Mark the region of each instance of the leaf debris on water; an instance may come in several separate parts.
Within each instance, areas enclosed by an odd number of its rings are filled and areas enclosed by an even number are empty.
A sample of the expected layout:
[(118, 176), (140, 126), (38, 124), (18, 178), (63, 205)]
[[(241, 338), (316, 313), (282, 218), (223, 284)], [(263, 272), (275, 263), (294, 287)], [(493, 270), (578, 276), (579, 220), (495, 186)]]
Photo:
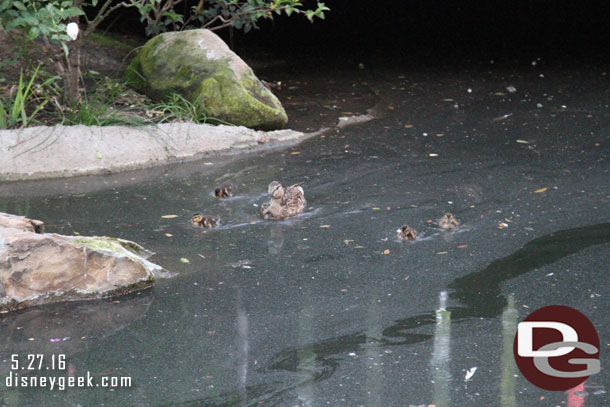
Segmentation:
[(529, 144), (531, 143), (525, 140), (517, 139), (516, 142), (518, 143), (525, 144)]
[(465, 376), (465, 381), (467, 381), (471, 379), (473, 377), (477, 370), (477, 368), (476, 366), (467, 370)]
[(182, 257), (181, 259), (180, 257), (180, 262), (187, 264), (190, 263), (189, 259)]
[(171, 214), (169, 215), (164, 215), (160, 217), (164, 219), (170, 219), (179, 217), (177, 216), (179, 215)]
[(461, 244), (463, 245), (458, 245), (457, 248), (463, 249), (461, 248), (466, 248), (469, 246), (466, 244)]
[(320, 228), (330, 228), (330, 225), (326, 224), (327, 225), (321, 225)]
[(384, 255), (387, 255), (391, 252), (390, 251), (389, 249), (385, 249), (383, 252)]
[(436, 153), (429, 153), (429, 155), (428, 153), (429, 157), (438, 157), (438, 154)]
[(534, 193), (541, 193), (545, 192), (548, 188), (549, 187), (545, 187), (534, 191)]
[(168, 237), (173, 237), (173, 234), (169, 233), (165, 233), (165, 236)]

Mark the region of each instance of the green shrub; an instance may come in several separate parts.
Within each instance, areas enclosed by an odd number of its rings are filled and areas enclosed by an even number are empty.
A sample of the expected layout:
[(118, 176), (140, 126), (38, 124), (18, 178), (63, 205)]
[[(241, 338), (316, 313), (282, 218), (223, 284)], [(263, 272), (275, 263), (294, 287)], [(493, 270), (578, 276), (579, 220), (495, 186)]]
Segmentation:
[(24, 74), (23, 70), (21, 71), (18, 84), (10, 91), (8, 96), (4, 101), (0, 98), (0, 128), (5, 129), (19, 127), (26, 127), (34, 121), (36, 116), (45, 106), (49, 101), (49, 96), (38, 96), (37, 93), (43, 93), (44, 88), (50, 85), (58, 77), (52, 77), (46, 80), (41, 84), (35, 86), (35, 81), (39, 71), (40, 65), (38, 65), (32, 75), (29, 81), (24, 80)]

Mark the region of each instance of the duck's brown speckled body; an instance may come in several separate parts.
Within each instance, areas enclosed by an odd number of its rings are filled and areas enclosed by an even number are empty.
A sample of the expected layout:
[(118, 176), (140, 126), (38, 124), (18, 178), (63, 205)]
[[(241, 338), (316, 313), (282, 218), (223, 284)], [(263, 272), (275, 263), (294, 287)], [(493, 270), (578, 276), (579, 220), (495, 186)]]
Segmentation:
[(411, 228), (407, 225), (402, 225), (400, 229), (399, 228), (397, 236), (399, 239), (406, 240), (416, 240), (417, 238), (417, 232), (413, 229)]
[(269, 200), (261, 206), (260, 215), (265, 219), (283, 219), (295, 216), (303, 212), (306, 206), (306, 201), (303, 188), (297, 184), (285, 188), (277, 181), (273, 181), (268, 185)]
[(222, 185), (224, 186), (219, 186), (215, 188), (213, 195), (215, 197), (220, 199), (232, 197), (233, 195), (233, 189), (232, 185)]
[(220, 216), (206, 216), (199, 213), (195, 213), (192, 217), (192, 221), (191, 222), (194, 227), (209, 228), (214, 228), (218, 226), (220, 220)]
[(442, 216), (438, 223), (441, 228), (449, 230), (459, 226), (459, 222), (458, 221), (453, 214), (449, 213), (446, 213), (446, 214)]

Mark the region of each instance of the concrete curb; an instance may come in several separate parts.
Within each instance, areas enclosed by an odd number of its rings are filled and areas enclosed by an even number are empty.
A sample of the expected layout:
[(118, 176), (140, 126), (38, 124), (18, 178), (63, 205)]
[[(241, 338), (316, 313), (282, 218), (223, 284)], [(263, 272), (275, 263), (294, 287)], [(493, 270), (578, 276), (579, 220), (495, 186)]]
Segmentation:
[(242, 127), (186, 123), (173, 123), (154, 126), (137, 127), (115, 126), (102, 127), (94, 126), (75, 126), (35, 127), (17, 130), (0, 130), (0, 181), (9, 181), (67, 177), (94, 174), (104, 174), (149, 167), (175, 162), (192, 160), (216, 153), (237, 153), (250, 150), (265, 149), (286, 145), (295, 144), (306, 138), (314, 136), (322, 132), (306, 133), (290, 130), (268, 131), (257, 131)]

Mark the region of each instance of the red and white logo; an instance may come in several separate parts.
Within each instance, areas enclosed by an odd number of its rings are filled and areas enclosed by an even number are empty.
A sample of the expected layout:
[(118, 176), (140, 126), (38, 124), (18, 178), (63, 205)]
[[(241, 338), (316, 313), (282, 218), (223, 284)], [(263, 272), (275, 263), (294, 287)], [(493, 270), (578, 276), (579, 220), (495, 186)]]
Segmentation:
[(582, 383), (591, 375), (600, 372), (599, 351), (599, 338), (594, 326), (585, 315), (573, 308), (565, 306), (554, 305), (541, 308), (531, 313), (523, 322), (519, 323), (513, 347), (516, 362), (522, 374), (533, 384), (544, 389), (554, 391), (564, 391), (575, 387)]

